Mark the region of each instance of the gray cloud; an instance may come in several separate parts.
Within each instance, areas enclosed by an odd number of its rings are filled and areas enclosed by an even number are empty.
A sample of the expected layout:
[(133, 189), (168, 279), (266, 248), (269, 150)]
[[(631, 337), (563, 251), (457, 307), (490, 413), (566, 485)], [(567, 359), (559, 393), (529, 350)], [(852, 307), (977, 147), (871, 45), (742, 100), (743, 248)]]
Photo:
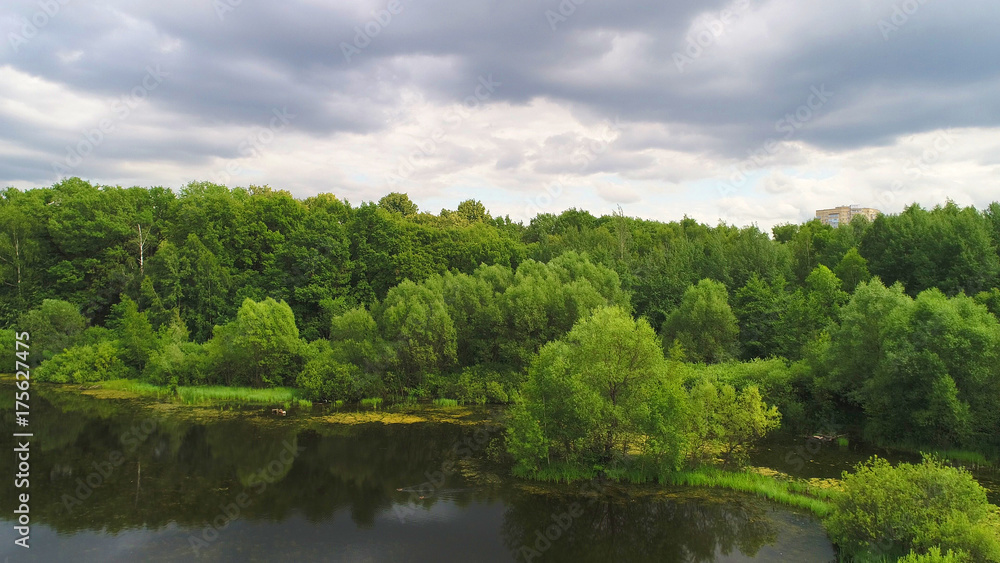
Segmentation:
[[(139, 84), (149, 65), (160, 65), (169, 76), (79, 170), (110, 178), (123, 162), (167, 161), (179, 165), (207, 165), (215, 159), (236, 159), (243, 129), (265, 126), (274, 108), (287, 108), (297, 115), (288, 132), (316, 141), (384, 135), (406, 125), (412, 115), (400, 109), (411, 103), (441, 109), (473, 95), (479, 77), (492, 75), (501, 84), (485, 103), (526, 106), (541, 98), (559, 104), (585, 126), (619, 118), (624, 128), (610, 150), (579, 162), (594, 134), (559, 129), (544, 139), (498, 141), (492, 151), (460, 146), (461, 140), (447, 138), (432, 162), (413, 178), (458, 171), (486, 157), (496, 171), (586, 175), (608, 173), (678, 180), (691, 174), (656, 169), (663, 163), (651, 150), (711, 159), (716, 166), (744, 158), (769, 140), (790, 140), (826, 152), (893, 146), (899, 137), (949, 127), (1000, 126), (1000, 38), (994, 32), (1000, 20), (1000, 6), (989, 1), (848, 0), (820, 5), (783, 0), (653, 2), (632, 0), (461, 2), (399, 0), (403, 9), (386, 20), (388, 0), (327, 4), (302, 0), (280, 4), (243, 2), (219, 17), (210, 1), (188, 0), (178, 2), (69, 3), (24, 42), (0, 51), (0, 67), (56, 85), (76, 97), (104, 101), (120, 97)], [(51, 162), (110, 111), (103, 101), (97, 106), (82, 104), (76, 117), (85, 125), (52, 123), (0, 106), (0, 125), (6, 137), (31, 154), (0, 155), (0, 179), (43, 183), (52, 179)], [(0, 29), (9, 40), (40, 9), (36, 1), (18, 0), (0, 7)], [(788, 118), (810, 103), (816, 87), (834, 92), (830, 99), (792, 123)], [(773, 159), (794, 161), (795, 151), (773, 155)], [(347, 61), (345, 43), (357, 49)], [(0, 88), (0, 102), (14, 96)], [(780, 191), (773, 181), (763, 191)]]

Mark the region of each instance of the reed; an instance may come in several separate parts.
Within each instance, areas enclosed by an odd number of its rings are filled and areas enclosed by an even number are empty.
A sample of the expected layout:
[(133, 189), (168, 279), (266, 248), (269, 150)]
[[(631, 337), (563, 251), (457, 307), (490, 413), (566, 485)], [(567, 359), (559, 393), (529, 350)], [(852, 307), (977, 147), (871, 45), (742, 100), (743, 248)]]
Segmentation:
[(306, 399), (302, 399), (299, 390), (287, 387), (261, 388), (217, 386), (160, 386), (132, 380), (113, 380), (100, 383), (102, 388), (130, 392), (141, 396), (175, 400), (190, 405), (214, 404), (218, 403), (256, 405), (280, 404), (287, 408), (293, 405), (306, 408), (311, 407), (312, 403)]
[(378, 408), (383, 402), (382, 398), (377, 397), (375, 398), (365, 398), (360, 401), (361, 407), (366, 408), (378, 409)]

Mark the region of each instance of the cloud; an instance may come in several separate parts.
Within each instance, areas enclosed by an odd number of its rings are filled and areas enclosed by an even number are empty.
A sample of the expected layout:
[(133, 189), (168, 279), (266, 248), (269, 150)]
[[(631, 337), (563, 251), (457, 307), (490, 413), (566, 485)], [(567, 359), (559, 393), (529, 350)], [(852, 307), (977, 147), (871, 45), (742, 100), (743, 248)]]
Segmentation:
[[(602, 212), (609, 203), (635, 204), (637, 214), (671, 219), (689, 213), (703, 220), (772, 222), (808, 218), (816, 208), (849, 201), (897, 210), (913, 199), (930, 205), (947, 197), (984, 206), (997, 179), (996, 140), (1000, 117), (1000, 59), (983, 55), (1000, 51), (1000, 7), (985, 0), (919, 3), (916, 11), (895, 0), (852, 0), (820, 6), (789, 0), (586, 1), (554, 21), (560, 2), (402, 1), (392, 15), (387, 0), (328, 3), (300, 0), (279, 5), (229, 2), (221, 13), (204, 0), (67, 3), (55, 15), (35, 18), (40, 6), (32, 0), (17, 0), (0, 7), (0, 28), (9, 45), (0, 52), (0, 183), (24, 187), (50, 184), (58, 175), (52, 168), (108, 118), (116, 125), (71, 172), (106, 183), (179, 186), (190, 179), (213, 179), (229, 167), (232, 184), (269, 183), (305, 196), (320, 189), (375, 200), (390, 189), (407, 189), (415, 201), (437, 199), (471, 186), (494, 192), (495, 211), (522, 219), (549, 186), (568, 186), (546, 205), (556, 209), (587, 204)], [(167, 77), (118, 120), (115, 108), (141, 85), (149, 67), (160, 67)], [(267, 130), (275, 109), (297, 115), (270, 142), (247, 152), (247, 140)], [(962, 134), (937, 161), (922, 162), (923, 149), (945, 130)], [(407, 160), (419, 161), (399, 184), (386, 184)], [(485, 78), (497, 84), (482, 98)], [(832, 93), (820, 104), (817, 89)], [(433, 153), (418, 154), (430, 141)], [(344, 44), (358, 51), (347, 58)]]
[(629, 204), (638, 202), (642, 200), (641, 194), (638, 191), (627, 185), (622, 185), (605, 182), (607, 183), (600, 183), (595, 189), (596, 193), (604, 200), (611, 203)]

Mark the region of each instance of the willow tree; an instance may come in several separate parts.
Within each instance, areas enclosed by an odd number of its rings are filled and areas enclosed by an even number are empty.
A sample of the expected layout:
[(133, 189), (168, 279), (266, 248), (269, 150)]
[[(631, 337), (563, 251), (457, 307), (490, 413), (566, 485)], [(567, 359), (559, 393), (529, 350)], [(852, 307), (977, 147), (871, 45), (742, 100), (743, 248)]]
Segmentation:
[(577, 323), (565, 337), (543, 346), (529, 368), (529, 377), (513, 410), (507, 445), (517, 461), (519, 472), (529, 474), (555, 462), (582, 464), (589, 462), (613, 463), (629, 455), (634, 446), (649, 445), (647, 432), (653, 428), (658, 435), (653, 436), (657, 457), (679, 460), (679, 444), (674, 443), (674, 451), (667, 451), (672, 443), (668, 435), (681, 435), (683, 394), (679, 382), (671, 378), (654, 331), (644, 319), (636, 320), (620, 307), (601, 307)]

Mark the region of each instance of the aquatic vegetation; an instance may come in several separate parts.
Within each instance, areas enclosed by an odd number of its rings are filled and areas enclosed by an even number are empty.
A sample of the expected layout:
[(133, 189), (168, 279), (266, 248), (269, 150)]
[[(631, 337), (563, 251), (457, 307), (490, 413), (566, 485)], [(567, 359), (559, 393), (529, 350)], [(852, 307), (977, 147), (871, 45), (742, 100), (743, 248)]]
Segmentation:
[(305, 408), (313, 406), (310, 401), (301, 398), (301, 392), (296, 389), (285, 387), (259, 388), (215, 386), (185, 386), (167, 387), (127, 379), (102, 382), (96, 389), (104, 389), (131, 393), (137, 396), (171, 400), (190, 405), (203, 404), (234, 404), (241, 405), (262, 404), (281, 404), (287, 409), (294, 405)]
[(375, 398), (365, 398), (360, 401), (360, 407), (365, 408), (377, 409), (383, 402), (382, 398), (377, 397)]
[(661, 482), (670, 484), (692, 486), (720, 488), (750, 493), (782, 504), (806, 509), (820, 517), (824, 517), (832, 511), (831, 501), (839, 493), (796, 481), (784, 480), (750, 471), (731, 472), (712, 468), (703, 468), (695, 470), (663, 474)]

